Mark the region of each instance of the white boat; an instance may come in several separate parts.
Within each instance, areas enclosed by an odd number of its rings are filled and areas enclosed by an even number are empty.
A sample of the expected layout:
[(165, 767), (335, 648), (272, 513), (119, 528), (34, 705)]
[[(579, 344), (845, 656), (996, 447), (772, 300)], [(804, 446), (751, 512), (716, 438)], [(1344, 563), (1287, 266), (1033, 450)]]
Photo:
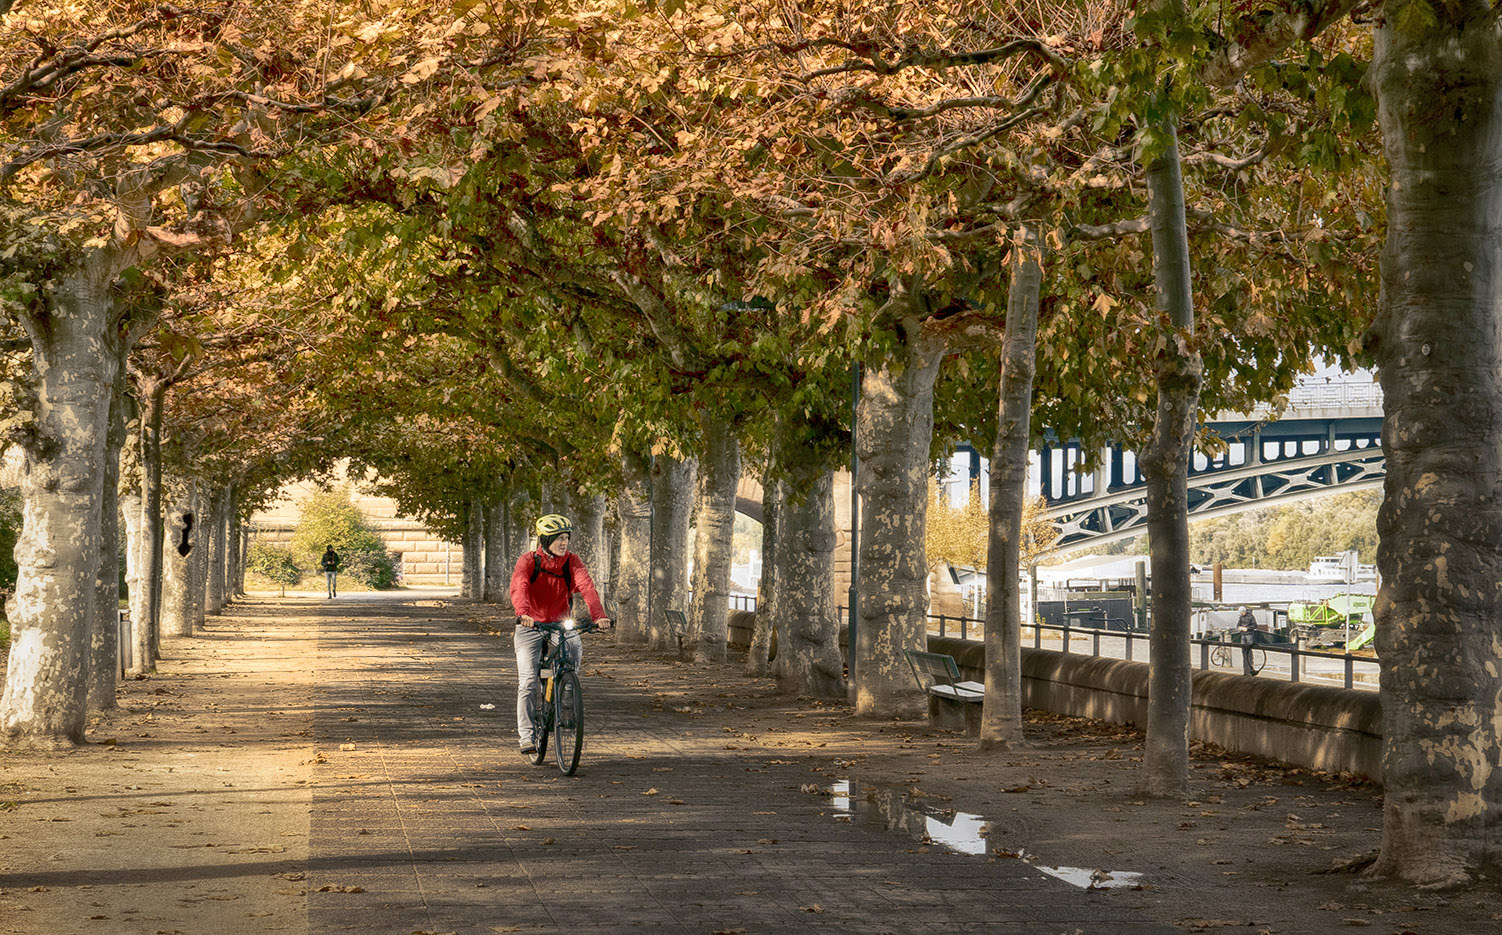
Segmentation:
[(1365, 580), (1375, 580), (1376, 574), (1374, 565), (1362, 564), (1357, 561), (1358, 553), (1354, 550), (1348, 550), (1337, 555), (1315, 557), (1310, 563), (1305, 579), (1312, 583), (1352, 583)]

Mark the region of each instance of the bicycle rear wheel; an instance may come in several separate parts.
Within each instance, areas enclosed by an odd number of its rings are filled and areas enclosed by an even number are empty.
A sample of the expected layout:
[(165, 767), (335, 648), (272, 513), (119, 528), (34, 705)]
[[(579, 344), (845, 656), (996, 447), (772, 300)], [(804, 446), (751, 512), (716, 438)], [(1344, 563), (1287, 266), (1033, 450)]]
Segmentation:
[(577, 675), (573, 672), (563, 672), (556, 681), (554, 698), (555, 754), (559, 768), (566, 775), (572, 775), (576, 770), (581, 753), (584, 732), (583, 702)]
[(534, 729), (536, 748), (531, 757), (531, 762), (535, 765), (540, 765), (545, 762), (551, 723), (551, 710), (545, 699), (545, 692), (548, 680), (540, 679), (528, 699), (528, 707)]
[(1266, 652), (1262, 648), (1254, 646), (1251, 651), (1251, 662), (1253, 674), (1258, 674), (1265, 667), (1267, 659)]
[(1217, 646), (1210, 651), (1210, 659), (1212, 666), (1222, 668), (1230, 666), (1230, 652), (1225, 646)]

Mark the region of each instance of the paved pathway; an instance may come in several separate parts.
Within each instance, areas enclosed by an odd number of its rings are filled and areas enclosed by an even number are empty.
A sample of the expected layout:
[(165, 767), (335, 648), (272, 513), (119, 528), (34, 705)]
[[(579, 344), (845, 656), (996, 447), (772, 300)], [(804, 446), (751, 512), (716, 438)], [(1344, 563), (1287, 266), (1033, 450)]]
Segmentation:
[[(521, 759), (514, 736), (514, 675), (509, 636), (481, 635), (463, 611), (439, 601), (363, 600), (354, 595), (334, 601), (298, 599), (243, 602), (200, 637), (168, 643), (160, 677), (126, 684), (120, 711), (107, 717), (86, 747), (65, 755), (0, 757), (0, 822), (0, 933), (23, 935), (387, 935), (588, 932), (745, 933), (1018, 933), (1022, 935), (1144, 935), (1175, 930), (1132, 913), (1118, 896), (1073, 887), (1018, 860), (966, 855), (915, 840), (929, 830), (937, 841), (963, 822), (939, 812), (905, 808), (896, 790), (866, 790), (839, 765), (802, 756), (814, 749), (765, 727), (757, 744), (736, 736), (713, 711), (735, 704), (735, 690), (703, 692), (696, 669), (595, 640), (585, 650), (588, 740), (575, 778)], [(840, 779), (858, 791), (841, 799), (828, 794)]]
[(1173, 931), (1014, 860), (989, 860), (920, 846), (906, 832), (842, 820), (830, 796), (804, 791), (803, 776), (778, 761), (746, 760), (716, 727), (654, 709), (652, 688), (630, 679), (621, 650), (592, 641), (586, 648), (588, 736), (580, 772), (571, 778), (524, 761), (515, 751), (509, 640), (480, 636), (454, 620), (429, 621), (428, 609), (384, 606), (380, 615), (355, 624), (330, 618), (320, 629), (316, 656), (320, 689), (315, 710), (315, 737), (336, 780), (320, 779), (313, 798), (309, 846), (309, 928), (316, 933), (632, 931), (713, 933), (850, 932), (1144, 933)]

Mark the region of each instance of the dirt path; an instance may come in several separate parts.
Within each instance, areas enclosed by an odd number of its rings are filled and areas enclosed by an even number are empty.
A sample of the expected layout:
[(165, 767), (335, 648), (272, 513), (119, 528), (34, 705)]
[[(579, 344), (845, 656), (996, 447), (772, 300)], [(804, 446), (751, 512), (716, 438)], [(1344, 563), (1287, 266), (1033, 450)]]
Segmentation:
[[(1375, 786), (1196, 750), (1191, 800), (1162, 802), (1133, 794), (1141, 737), (1132, 731), (1053, 717), (1032, 718), (1027, 751), (980, 755), (967, 740), (919, 725), (856, 719), (845, 705), (782, 697), (770, 681), (744, 678), (737, 664), (699, 667), (596, 641), (585, 655), (591, 732), (579, 777), (524, 763), (514, 751), (509, 632), (482, 607), (443, 601), (325, 603), (291, 599), (242, 602), (203, 637), (169, 643), (160, 676), (126, 684), (120, 710), (99, 720), (88, 747), (60, 756), (5, 754), (0, 765), (0, 933), (198, 933), (618, 931), (630, 926), (689, 932), (928, 931), (937, 923), (967, 931), (1045, 933), (1219, 930), (1316, 934), (1353, 926), (1436, 935), (1491, 931), (1502, 917), (1496, 885), (1462, 894), (1419, 894), (1334, 870), (1375, 850), (1381, 808)], [(1087, 890), (1059, 882), (1073, 867), (1080, 878), (1123, 888)]]

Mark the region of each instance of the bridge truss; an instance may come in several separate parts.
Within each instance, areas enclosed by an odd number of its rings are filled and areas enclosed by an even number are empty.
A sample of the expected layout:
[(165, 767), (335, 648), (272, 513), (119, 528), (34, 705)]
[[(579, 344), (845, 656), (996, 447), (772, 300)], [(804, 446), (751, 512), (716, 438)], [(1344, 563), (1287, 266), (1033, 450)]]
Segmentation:
[[(1350, 407), (1275, 421), (1233, 417), (1205, 425), (1224, 443), (1224, 450), (1212, 458), (1196, 451), (1189, 478), (1188, 507), (1191, 521), (1329, 494), (1379, 487), (1385, 476), (1385, 461), (1380, 447), (1381, 409), (1368, 406), (1354, 410)], [(1101, 453), (1095, 471), (1079, 472), (1086, 455), (1076, 443), (1048, 445), (1036, 454), (1040, 491), (1047, 504), (1046, 516), (1060, 526), (1059, 552), (1097, 546), (1142, 534), (1146, 531), (1145, 485), (1133, 452), (1115, 446)]]

